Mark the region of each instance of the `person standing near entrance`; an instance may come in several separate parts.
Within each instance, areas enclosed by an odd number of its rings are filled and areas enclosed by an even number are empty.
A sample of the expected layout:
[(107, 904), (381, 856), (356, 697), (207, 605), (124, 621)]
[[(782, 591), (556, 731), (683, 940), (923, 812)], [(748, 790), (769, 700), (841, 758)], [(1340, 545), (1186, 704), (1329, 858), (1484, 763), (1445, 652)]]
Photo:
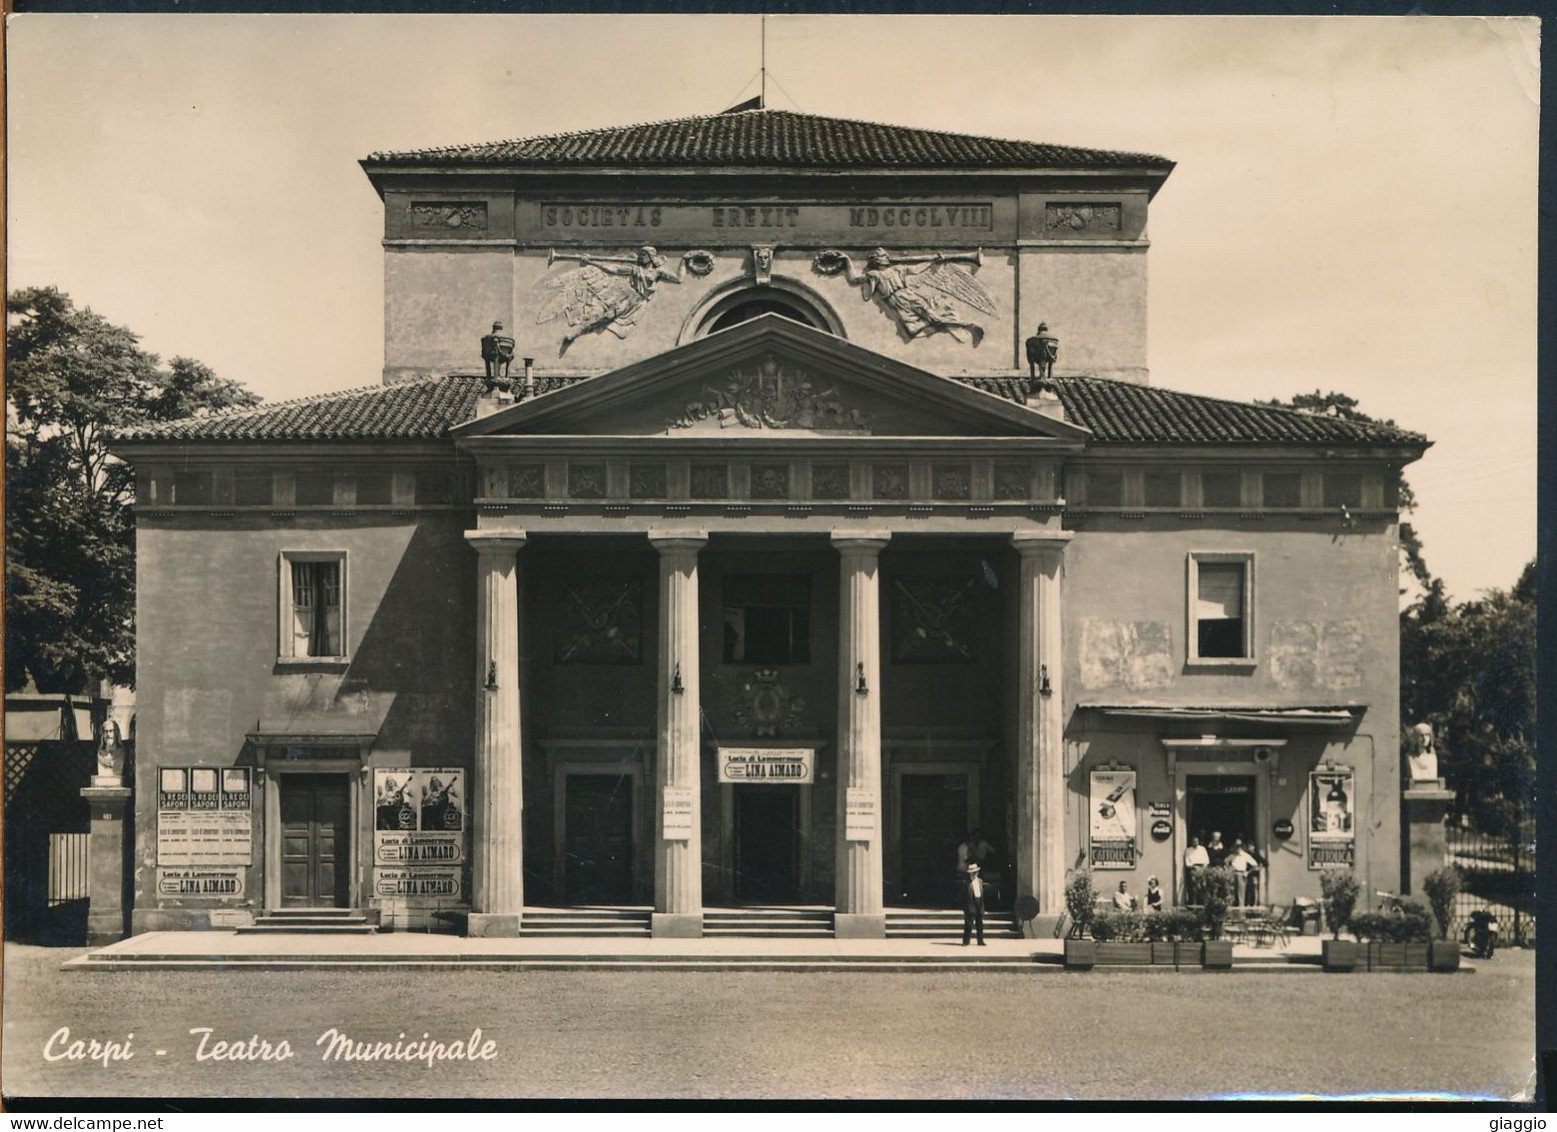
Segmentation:
[(1210, 840), (1206, 846), (1210, 867), (1220, 867), (1226, 862), (1229, 851), (1223, 840), (1221, 831), (1213, 830)]
[(1234, 903), (1238, 905), (1249, 905), (1253, 903), (1252, 887), (1249, 882), (1257, 871), (1257, 864), (1253, 856), (1248, 853), (1241, 838), (1235, 838), (1232, 851), (1226, 861), (1227, 866), (1234, 872), (1236, 880), (1234, 892)]
[(1202, 880), (1204, 872), (1210, 863), (1209, 855), (1199, 838), (1192, 836), (1184, 857), (1185, 875), (1185, 889), (1188, 904), (1202, 904)]
[(976, 933), (978, 946), (986, 946), (983, 936), (984, 922), (984, 901), (983, 884), (980, 874), (980, 866), (975, 862), (970, 862), (967, 867), (967, 877), (964, 902), (964, 931), (962, 945), (968, 947), (971, 937)]

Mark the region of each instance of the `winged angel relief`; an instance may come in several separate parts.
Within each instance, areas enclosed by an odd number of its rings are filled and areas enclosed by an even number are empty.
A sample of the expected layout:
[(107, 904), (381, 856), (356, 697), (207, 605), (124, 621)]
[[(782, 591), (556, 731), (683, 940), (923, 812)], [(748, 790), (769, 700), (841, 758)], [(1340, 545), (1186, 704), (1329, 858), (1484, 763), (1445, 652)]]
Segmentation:
[(651, 246), (644, 246), (633, 256), (591, 256), (552, 252), (548, 257), (548, 267), (558, 260), (577, 260), (581, 265), (544, 281), (540, 286), (551, 293), (542, 304), (535, 321), (543, 325), (563, 316), (570, 328), (560, 341), (559, 356), (581, 335), (606, 329), (621, 339), (633, 329), (640, 309), (650, 301), (659, 283), (682, 283), (684, 271), (698, 277), (709, 275), (714, 265), (713, 257), (706, 251), (684, 252), (674, 273), (664, 269), (665, 259)]
[(844, 274), (848, 283), (861, 285), (863, 299), (877, 298), (897, 320), (909, 339), (943, 330), (961, 343), (970, 337), (976, 346), (984, 333), (983, 326), (967, 318), (962, 308), (969, 308), (992, 316), (996, 311), (994, 297), (969, 271), (955, 265), (960, 261), (982, 266), (982, 252), (893, 257), (884, 247), (872, 250), (864, 272), (857, 272), (850, 256), (835, 250), (820, 251), (813, 260), (813, 269), (824, 275)]

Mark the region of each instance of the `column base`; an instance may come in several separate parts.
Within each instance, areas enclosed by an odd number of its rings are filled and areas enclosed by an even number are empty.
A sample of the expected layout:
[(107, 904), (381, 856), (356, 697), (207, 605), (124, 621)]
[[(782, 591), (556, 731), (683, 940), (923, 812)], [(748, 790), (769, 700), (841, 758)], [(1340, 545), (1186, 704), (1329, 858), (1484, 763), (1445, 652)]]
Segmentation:
[(651, 936), (657, 938), (699, 939), (703, 937), (703, 917), (701, 912), (691, 913), (665, 913), (653, 912), (651, 916)]
[(86, 931), (86, 941), (88, 946), (95, 947), (107, 945), (122, 940), (126, 937), (125, 918), (122, 909), (112, 909), (100, 911), (89, 908)]
[(1058, 938), (1067, 919), (1065, 913), (1041, 913), (1022, 923), (1022, 932), (1025, 938), (1038, 939)]
[(886, 917), (884, 913), (868, 914), (857, 914), (835, 913), (834, 920), (834, 937), (841, 939), (884, 939), (886, 935)]
[(476, 913), (472, 912), (467, 917), (466, 936), (473, 938), (493, 938), (516, 937), (521, 936), (521, 914)]

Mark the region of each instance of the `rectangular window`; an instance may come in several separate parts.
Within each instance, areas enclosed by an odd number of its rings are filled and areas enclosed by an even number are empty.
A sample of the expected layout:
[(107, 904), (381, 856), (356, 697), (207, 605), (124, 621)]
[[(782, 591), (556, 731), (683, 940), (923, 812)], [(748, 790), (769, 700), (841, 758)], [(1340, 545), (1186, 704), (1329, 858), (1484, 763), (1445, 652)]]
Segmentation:
[(1252, 608), (1253, 555), (1245, 552), (1195, 552), (1189, 557), (1189, 661), (1248, 661), (1253, 659)]
[(284, 659), (345, 659), (344, 623), (345, 553), (327, 553), (289, 553), (282, 556), (280, 575), (281, 603), (281, 630), (279, 653)]
[(1241, 475), (1237, 472), (1206, 472), (1201, 475), (1202, 487), (1202, 505), (1206, 508), (1236, 508), (1240, 506), (1241, 498)]
[(727, 575), (723, 581), (724, 663), (779, 664), (806, 664), (810, 662), (809, 643), (810, 578), (803, 575)]

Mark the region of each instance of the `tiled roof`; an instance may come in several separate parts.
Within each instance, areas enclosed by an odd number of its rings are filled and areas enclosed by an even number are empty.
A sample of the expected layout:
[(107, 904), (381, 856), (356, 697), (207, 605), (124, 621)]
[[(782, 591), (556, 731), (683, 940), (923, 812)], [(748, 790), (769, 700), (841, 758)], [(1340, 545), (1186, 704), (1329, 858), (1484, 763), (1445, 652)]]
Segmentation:
[(472, 165), (532, 165), (552, 167), (686, 166), (902, 169), (994, 167), (1086, 169), (1143, 168), (1167, 174), (1175, 163), (1161, 156), (990, 138), (768, 109), (759, 109), (502, 141), (373, 154), (366, 159), (365, 166), (413, 163)]
[[(451, 427), (471, 418), (485, 383), (483, 377), (449, 376), (413, 379), (146, 426), (122, 431), (118, 440), (242, 441), (353, 440), (429, 440), (443, 437)], [(536, 376), (537, 392), (546, 393), (573, 383), (578, 377)]]
[[(1402, 445), (1425, 445), (1426, 437), (1396, 427), (1253, 403), (1234, 401), (1097, 377), (1073, 376), (1053, 379), (1068, 420), (1092, 431), (1096, 444), (1143, 444)], [(1006, 399), (1022, 402), (1027, 383), (1025, 377), (962, 377), (963, 382)]]
[[(1069, 421), (1091, 430), (1096, 444), (1422, 445), (1426, 438), (1401, 429), (1270, 406), (1237, 402), (1096, 377), (1058, 377), (1054, 381)], [(149, 426), (121, 433), (122, 440), (169, 441), (429, 440), (444, 437), (451, 428), (473, 418), (484, 379), (467, 375), (416, 379)], [(976, 376), (957, 379), (977, 389), (1021, 403), (1027, 379), (1007, 376)], [(536, 375), (537, 393), (544, 394), (588, 378), (576, 376)]]

